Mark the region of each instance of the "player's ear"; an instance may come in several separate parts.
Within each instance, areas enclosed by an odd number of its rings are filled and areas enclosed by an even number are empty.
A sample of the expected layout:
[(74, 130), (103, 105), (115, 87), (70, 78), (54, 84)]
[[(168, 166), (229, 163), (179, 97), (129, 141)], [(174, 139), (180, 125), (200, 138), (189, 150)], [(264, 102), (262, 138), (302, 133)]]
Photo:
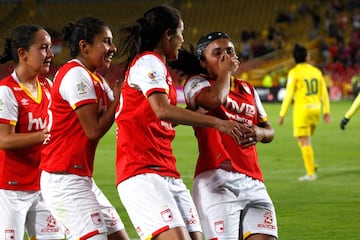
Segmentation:
[(171, 29), (170, 28), (165, 31), (166, 39), (169, 40), (170, 40), (173, 34)]
[(89, 49), (89, 44), (84, 40), (80, 40), (79, 43), (79, 47), (81, 52), (88, 53)]
[(26, 50), (23, 48), (18, 48), (17, 53), (19, 57), (19, 59), (25, 60), (26, 58)]

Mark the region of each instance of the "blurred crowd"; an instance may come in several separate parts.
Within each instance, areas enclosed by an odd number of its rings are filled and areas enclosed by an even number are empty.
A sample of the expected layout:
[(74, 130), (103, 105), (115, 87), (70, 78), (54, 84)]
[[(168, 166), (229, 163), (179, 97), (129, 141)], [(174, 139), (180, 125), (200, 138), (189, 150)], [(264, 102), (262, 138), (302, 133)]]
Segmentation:
[[(290, 28), (294, 25), (296, 21), (301, 21), (306, 16), (310, 16), (312, 21), (311, 31), (307, 37), (308, 41), (314, 41), (317, 49), (316, 53), (319, 57), (315, 64), (321, 69), (328, 80), (328, 84), (329, 88), (334, 87), (340, 91), (342, 96), (352, 95), (357, 93), (355, 86), (360, 85), (357, 81), (360, 75), (360, 0), (335, 0), (327, 1), (321, 0), (315, 1), (310, 5), (304, 2), (297, 5), (287, 11), (282, 11), (278, 13), (275, 23), (270, 25), (267, 29), (261, 32), (254, 31), (251, 27), (242, 31), (239, 58), (243, 61), (249, 61), (283, 48), (285, 44), (289, 40), (285, 33), (284, 28)], [(286, 76), (288, 67), (283, 67), (266, 73), (263, 79), (265, 86), (283, 86), (286, 82)], [(274, 81), (269, 81), (270, 77)]]

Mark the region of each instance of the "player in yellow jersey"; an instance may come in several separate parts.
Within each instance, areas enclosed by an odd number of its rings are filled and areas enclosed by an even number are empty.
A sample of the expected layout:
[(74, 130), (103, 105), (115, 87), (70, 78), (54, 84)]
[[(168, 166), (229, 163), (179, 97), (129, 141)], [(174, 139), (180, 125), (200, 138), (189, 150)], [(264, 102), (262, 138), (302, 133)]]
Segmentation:
[(353, 116), (359, 110), (360, 106), (360, 95), (359, 93), (353, 102), (343, 118), (340, 123), (340, 128), (343, 130), (345, 130), (345, 127), (350, 120)]
[(305, 175), (299, 178), (299, 181), (312, 181), (317, 179), (316, 171), (317, 166), (315, 162), (313, 148), (311, 144), (311, 136), (313, 135), (317, 125), (322, 111), (324, 122), (329, 124), (330, 120), (330, 106), (328, 94), (324, 78), (320, 70), (310, 64), (310, 55), (305, 47), (298, 44), (296, 44), (293, 51), (293, 56), (297, 65), (289, 70), (285, 96), (283, 100), (278, 121), (279, 125), (283, 124), (285, 115), (294, 99), (293, 120), (293, 134), (297, 141), (300, 148), (306, 171)]

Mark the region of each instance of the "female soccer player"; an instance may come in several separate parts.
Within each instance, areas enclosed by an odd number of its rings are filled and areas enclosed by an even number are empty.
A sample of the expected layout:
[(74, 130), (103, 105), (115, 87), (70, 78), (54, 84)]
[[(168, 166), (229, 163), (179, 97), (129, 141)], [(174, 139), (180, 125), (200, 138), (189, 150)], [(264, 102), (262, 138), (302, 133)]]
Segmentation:
[[(193, 198), (199, 213), (200, 219), (206, 239), (235, 239), (258, 240), (272, 240), (277, 239), (277, 224), (274, 206), (266, 190), (258, 160), (256, 146), (258, 142), (267, 143), (271, 142), (274, 136), (274, 131), (269, 122), (259, 97), (252, 85), (233, 76), (237, 68), (237, 59), (233, 42), (225, 32), (212, 32), (200, 38), (196, 47), (196, 53), (190, 54), (181, 53), (177, 62), (170, 63), (170, 67), (177, 67), (186, 75), (190, 76), (184, 87), (184, 94), (188, 108), (224, 119), (228, 119), (248, 126), (241, 145), (237, 144), (233, 139), (215, 129), (194, 127), (198, 143), (199, 153), (193, 186)], [(195, 57), (202, 70), (194, 73)], [(185, 67), (192, 61), (192, 71)]]
[(50, 125), (49, 123), (50, 134), (43, 151), (41, 166), (42, 171), (41, 180), (41, 186), (45, 200), (53, 214), (70, 230), (67, 239), (129, 239), (125, 231), (124, 226), (114, 208), (96, 185), (93, 178), (93, 168), (95, 151), (99, 140), (112, 125), (116, 109), (120, 96), (120, 84), (116, 83), (112, 91), (102, 76), (96, 73), (96, 69), (109, 67), (116, 48), (112, 42), (113, 38), (111, 30), (102, 20), (92, 17), (84, 17), (75, 23), (71, 23), (65, 26), (63, 30), (65, 41), (69, 43), (72, 60), (68, 62), (59, 69), (55, 76), (51, 103), (49, 109)]
[(288, 74), (288, 78), (286, 88), (286, 93), (282, 103), (279, 115), (278, 124), (282, 125), (284, 121), (284, 118), (293, 100), (294, 101), (293, 118), (293, 134), (297, 141), (300, 148), (306, 171), (305, 175), (298, 178), (299, 181), (313, 181), (317, 179), (316, 168), (317, 170), (313, 148), (311, 142), (311, 137), (314, 133), (318, 124), (321, 113), (323, 113), (323, 119), (325, 123), (330, 123), (330, 103), (325, 81), (322, 72), (317, 68), (310, 64), (311, 57), (306, 48), (298, 44), (296, 44), (293, 50), (293, 57), (296, 63), (295, 67), (291, 69)]
[(176, 167), (176, 162), (172, 150), (171, 144), (175, 134), (174, 125), (181, 124), (211, 127), (227, 134), (229, 138), (234, 137), (236, 142), (241, 142), (242, 127), (234, 121), (227, 121), (190, 111), (176, 106), (176, 92), (173, 81), (165, 62), (177, 59), (179, 50), (183, 42), (183, 33), (184, 26), (179, 11), (171, 7), (162, 5), (150, 9), (132, 25), (124, 27), (120, 33), (122, 46), (119, 53), (128, 57), (129, 65), (122, 91), (120, 106), (116, 121), (118, 127), (116, 164), (117, 176), (117, 187), (120, 198), (128, 213), (131, 220), (141, 239), (170, 239), (174, 240), (195, 239), (202, 239), (201, 229), (197, 213), (189, 192), (184, 184)]
[(40, 173), (39, 168), (42, 144), (49, 135), (47, 128), (48, 122), (47, 112), (50, 96), (51, 82), (39, 74), (46, 74), (49, 70), (53, 54), (51, 50), (51, 37), (44, 28), (34, 25), (20, 25), (13, 30), (12, 37), (6, 40), (4, 53), (0, 58), (0, 64), (12, 60), (16, 66), (13, 73), (0, 81), (0, 203), (1, 207), (0, 216), (0, 239), (22, 240), (26, 229), (28, 236), (32, 239), (63, 239), (65, 235), (63, 229), (51, 214), (42, 197), (40, 189)]

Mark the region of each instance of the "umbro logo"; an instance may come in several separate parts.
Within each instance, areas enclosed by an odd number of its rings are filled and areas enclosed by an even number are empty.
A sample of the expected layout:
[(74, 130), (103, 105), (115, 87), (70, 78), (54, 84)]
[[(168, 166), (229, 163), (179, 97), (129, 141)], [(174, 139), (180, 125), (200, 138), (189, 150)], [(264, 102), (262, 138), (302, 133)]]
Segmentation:
[(21, 99), (21, 102), (23, 106), (29, 105), (29, 100), (27, 99)]

